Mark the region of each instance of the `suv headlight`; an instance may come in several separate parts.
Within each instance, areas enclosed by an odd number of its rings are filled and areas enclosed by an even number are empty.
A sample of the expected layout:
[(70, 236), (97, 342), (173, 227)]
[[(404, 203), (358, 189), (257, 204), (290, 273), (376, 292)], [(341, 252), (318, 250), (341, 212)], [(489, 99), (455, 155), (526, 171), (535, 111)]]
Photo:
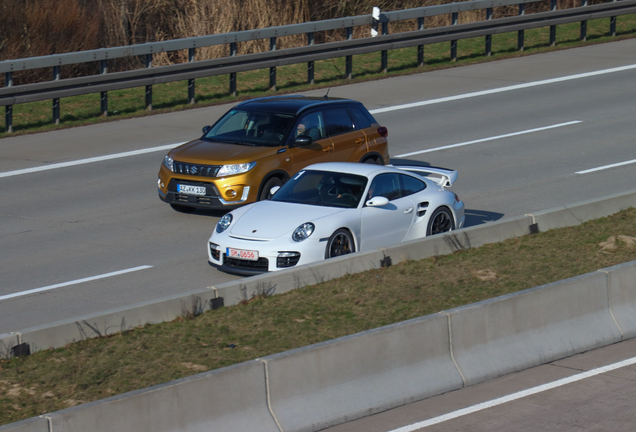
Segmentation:
[(174, 172), (174, 160), (167, 155), (164, 158), (163, 164), (172, 172)]
[(252, 162), (248, 163), (240, 164), (227, 165), (223, 165), (217, 173), (217, 177), (221, 177), (229, 175), (241, 174), (250, 171), (256, 164), (256, 162)]
[(296, 228), (292, 235), (292, 239), (297, 242), (303, 241), (304, 240), (311, 236), (315, 229), (315, 225), (311, 222), (307, 222), (302, 224)]
[(231, 213), (228, 213), (222, 217), (217, 224), (216, 228), (216, 232), (218, 233), (222, 233), (223, 232), (229, 227), (231, 223), (233, 218)]

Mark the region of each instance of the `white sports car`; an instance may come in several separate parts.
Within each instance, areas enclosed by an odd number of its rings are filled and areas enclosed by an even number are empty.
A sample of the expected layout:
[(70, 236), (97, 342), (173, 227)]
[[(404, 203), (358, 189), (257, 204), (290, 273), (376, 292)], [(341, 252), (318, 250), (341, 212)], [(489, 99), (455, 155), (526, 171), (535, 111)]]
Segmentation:
[(252, 275), (291, 267), (359, 251), (366, 251), (464, 227), (464, 204), (456, 194), (447, 190), (457, 178), (457, 172), (441, 168), (410, 166), (396, 167), (357, 163), (334, 162), (311, 165), (299, 172), (280, 188), (274, 186), (270, 200), (256, 202), (229, 212), (220, 219), (208, 242), (208, 257), (210, 263), (229, 273)]

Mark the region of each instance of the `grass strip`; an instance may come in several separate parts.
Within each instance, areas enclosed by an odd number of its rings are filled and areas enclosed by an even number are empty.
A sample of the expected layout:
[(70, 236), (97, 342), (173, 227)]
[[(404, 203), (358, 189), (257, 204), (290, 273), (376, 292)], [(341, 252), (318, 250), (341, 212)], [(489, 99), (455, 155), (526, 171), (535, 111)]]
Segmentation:
[[(338, 58), (315, 62), (315, 85), (307, 84), (307, 67), (306, 63), (277, 67), (277, 91), (269, 90), (269, 70), (260, 70), (238, 73), (237, 78), (237, 96), (229, 95), (229, 75), (224, 75), (197, 79), (195, 84), (197, 104), (192, 105), (187, 102), (187, 80), (153, 86), (153, 111), (145, 111), (145, 87), (108, 92), (109, 117), (102, 117), (100, 111), (100, 94), (94, 94), (65, 98), (60, 101), (61, 125), (52, 124), (52, 101), (44, 101), (13, 106), (13, 133), (6, 133), (5, 117), (0, 115), (0, 138), (5, 137), (141, 116), (233, 102), (250, 98), (278, 94), (283, 94), (336, 86), (391, 77), (516, 57), (632, 38), (636, 37), (636, 13), (617, 17), (616, 36), (609, 35), (609, 18), (587, 21), (587, 41), (580, 41), (580, 23), (574, 23), (557, 26), (556, 48), (549, 45), (549, 27), (525, 30), (524, 51), (517, 50), (517, 32), (492, 35), (492, 56), (485, 57), (484, 37), (459, 40), (457, 62), (450, 59), (450, 43), (425, 44), (425, 66), (417, 66), (417, 47), (395, 50), (388, 52), (388, 72), (380, 72), (380, 52), (353, 56), (353, 79), (345, 78), (345, 58)], [(331, 96), (337, 96), (337, 92), (331, 92)]]
[(448, 255), (413, 261), (349, 276), (275, 296), (254, 299), (246, 304), (207, 312), (196, 317), (183, 317), (169, 323), (140, 327), (120, 334), (78, 342), (61, 348), (41, 351), (29, 356), (0, 361), (0, 424), (5, 424), (214, 369), (402, 321), (583, 274), (636, 259), (636, 209), (629, 209), (613, 215), (575, 226), (517, 238)]

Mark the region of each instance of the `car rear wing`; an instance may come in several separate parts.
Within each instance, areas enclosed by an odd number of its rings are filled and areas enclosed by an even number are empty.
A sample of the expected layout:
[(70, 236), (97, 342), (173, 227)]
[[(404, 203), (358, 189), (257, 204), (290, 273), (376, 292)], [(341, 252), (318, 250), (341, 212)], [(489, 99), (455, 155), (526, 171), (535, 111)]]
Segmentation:
[(450, 187), (457, 179), (458, 175), (458, 171), (443, 168), (426, 166), (393, 166), (396, 168), (418, 174), (431, 179), (437, 183), (442, 187)]

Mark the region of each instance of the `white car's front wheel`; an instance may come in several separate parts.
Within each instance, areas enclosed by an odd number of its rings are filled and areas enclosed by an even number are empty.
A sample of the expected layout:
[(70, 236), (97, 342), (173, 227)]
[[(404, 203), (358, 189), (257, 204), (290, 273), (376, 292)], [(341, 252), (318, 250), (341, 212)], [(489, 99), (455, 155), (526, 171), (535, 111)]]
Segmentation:
[(355, 245), (351, 234), (348, 230), (344, 229), (337, 229), (332, 235), (329, 239), (327, 245), (325, 254), (325, 258), (330, 258), (339, 256), (355, 252)]

